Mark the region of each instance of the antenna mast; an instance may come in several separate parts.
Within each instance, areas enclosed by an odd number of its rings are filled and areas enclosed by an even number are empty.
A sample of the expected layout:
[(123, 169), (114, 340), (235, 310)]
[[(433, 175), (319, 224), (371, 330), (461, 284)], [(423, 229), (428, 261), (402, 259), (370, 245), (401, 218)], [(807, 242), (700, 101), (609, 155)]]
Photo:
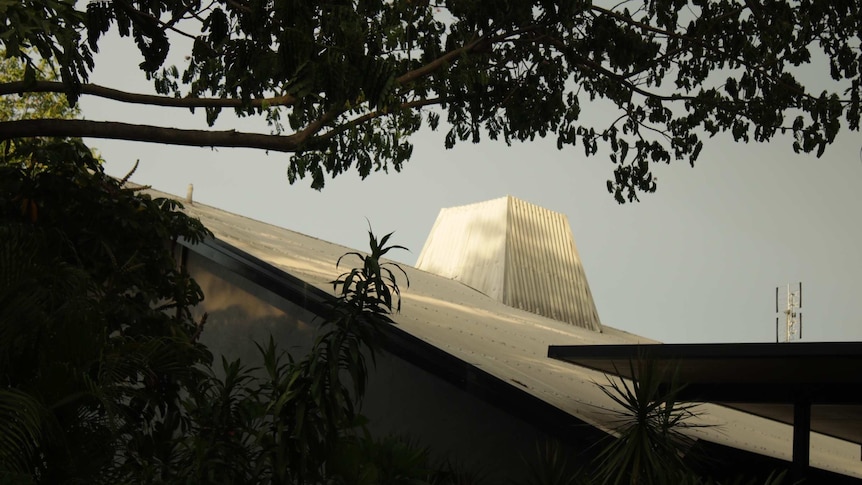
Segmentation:
[[(779, 287), (776, 288), (776, 313), (784, 313), (785, 324), (784, 333), (785, 342), (789, 342), (802, 339), (802, 314), (800, 310), (802, 306), (802, 283), (798, 282), (798, 287), (791, 289), (791, 283), (786, 286), (787, 296), (785, 309), (779, 310)], [(779, 324), (780, 316), (776, 316), (776, 342), (779, 342)]]

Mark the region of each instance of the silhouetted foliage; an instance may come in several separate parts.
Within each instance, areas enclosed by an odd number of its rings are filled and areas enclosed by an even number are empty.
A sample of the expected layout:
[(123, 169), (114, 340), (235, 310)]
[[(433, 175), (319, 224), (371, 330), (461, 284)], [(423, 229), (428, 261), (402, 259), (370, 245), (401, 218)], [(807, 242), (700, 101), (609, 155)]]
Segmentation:
[(180, 412), (181, 391), (197, 381), (197, 364), (209, 363), (210, 355), (195, 339), (197, 328), (189, 309), (203, 298), (199, 288), (174, 261), (170, 245), (180, 237), (196, 242), (209, 234), (198, 221), (184, 215), (175, 201), (151, 198), (104, 174), (98, 161), (81, 142), (37, 139), (5, 144), (0, 160), (0, 429), (0, 472), (25, 476), (39, 483), (92, 482), (110, 481), (120, 461), (128, 462), (147, 452), (141, 441), (156, 447), (166, 427), (173, 433), (172, 417)]
[[(0, 123), (2, 138), (51, 135), (101, 137), (198, 146), (240, 146), (292, 153), (287, 171), (290, 181), (309, 176), (314, 187), (353, 167), (364, 177), (376, 170), (400, 169), (412, 154), (411, 136), (424, 126), (445, 131), (444, 144), (448, 149), (460, 142), (499, 139), (509, 143), (553, 136), (559, 148), (580, 146), (587, 157), (607, 148), (616, 167), (606, 187), (620, 203), (656, 189), (650, 164), (682, 160), (695, 164), (707, 138), (726, 131), (740, 142), (767, 142), (786, 132), (795, 151), (822, 154), (843, 127), (859, 130), (862, 21), (859, 2), (852, 0), (625, 0), (620, 2), (548, 1), (487, 2), (472, 0), (358, 1), (158, 0), (88, 1), (0, 0), (0, 43), (9, 56), (22, 58), (28, 68), (20, 82), (0, 83), (0, 95), (63, 91), (73, 105), (82, 93), (126, 102), (204, 110), (211, 126), (222, 108), (235, 109), (241, 116), (264, 116), (273, 128), (270, 134), (176, 128), (83, 120), (18, 120)], [(145, 60), (139, 66), (161, 96), (148, 96), (87, 84), (102, 35), (113, 28), (133, 41)], [(26, 47), (57, 65), (64, 83), (37, 82)], [(164, 66), (176, 35), (194, 39), (183, 66)], [(612, 116), (610, 121), (582, 118), (581, 106), (598, 101)], [(822, 79), (802, 82), (803, 67), (821, 71), (821, 63), (829, 67)]]

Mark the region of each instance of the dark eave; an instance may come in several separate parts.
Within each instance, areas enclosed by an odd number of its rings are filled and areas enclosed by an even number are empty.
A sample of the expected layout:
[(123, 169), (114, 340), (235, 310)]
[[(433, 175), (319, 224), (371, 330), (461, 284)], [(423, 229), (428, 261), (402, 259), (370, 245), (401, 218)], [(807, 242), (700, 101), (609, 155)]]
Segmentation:
[(803, 476), (809, 462), (810, 430), (862, 444), (862, 342), (797, 342), (790, 343), (608, 345), (568, 346), (549, 346), (548, 357), (626, 378), (636, 378), (641, 369), (650, 368), (665, 380), (665, 385), (684, 384), (677, 399), (688, 401), (720, 403), (792, 425), (794, 429), (793, 442), (794, 473)]
[(791, 343), (690, 344), (608, 345), (550, 346), (548, 352), (549, 357), (610, 374), (631, 378), (633, 369), (629, 362), (640, 359), (651, 360), (666, 376), (676, 371), (679, 381), (685, 383), (684, 398), (688, 400), (710, 402), (792, 403), (802, 395), (815, 404), (828, 404), (837, 405), (862, 403), (862, 342), (797, 342)]

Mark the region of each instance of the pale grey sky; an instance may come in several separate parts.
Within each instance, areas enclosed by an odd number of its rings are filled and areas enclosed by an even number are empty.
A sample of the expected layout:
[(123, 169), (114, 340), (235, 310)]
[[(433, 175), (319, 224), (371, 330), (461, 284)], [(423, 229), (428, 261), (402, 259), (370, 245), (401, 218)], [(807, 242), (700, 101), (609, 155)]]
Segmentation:
[[(509, 195), (567, 214), (603, 324), (667, 342), (773, 342), (775, 333), (774, 287), (801, 280), (804, 286), (804, 341), (862, 341), (862, 224), (862, 198), (857, 194), (862, 180), (862, 135), (845, 131), (822, 158), (794, 154), (786, 138), (767, 145), (733, 143), (729, 136), (708, 140), (700, 161), (693, 169), (684, 162), (654, 167), (659, 179), (659, 191), (634, 204), (617, 205), (605, 188), (605, 181), (612, 176), (613, 164), (604, 156), (585, 158), (580, 147), (558, 151), (552, 139), (507, 147), (501, 143), (464, 144), (448, 151), (443, 148), (443, 133), (428, 131), (415, 136), (414, 156), (401, 173), (375, 173), (363, 182), (352, 172), (330, 181), (322, 192), (313, 191), (304, 180), (291, 187), (285, 176), (289, 155), (242, 149), (189, 148), (104, 140), (89, 140), (105, 157), (109, 174), (122, 176), (140, 159), (140, 166), (132, 180), (182, 197), (193, 182), (197, 201), (357, 249), (367, 248), (366, 216), (377, 233), (396, 231), (395, 241), (412, 250), (394, 258), (413, 265), (440, 209)], [(81, 101), (84, 118), (183, 127), (205, 127), (203, 111), (191, 116), (187, 110), (135, 107), (84, 96)], [(92, 82), (130, 91), (152, 92), (137, 66), (140, 60), (129, 39), (105, 38)], [(267, 130), (262, 122), (238, 123), (226, 112), (216, 129)], [(583, 116), (606, 116), (600, 109), (586, 109)]]

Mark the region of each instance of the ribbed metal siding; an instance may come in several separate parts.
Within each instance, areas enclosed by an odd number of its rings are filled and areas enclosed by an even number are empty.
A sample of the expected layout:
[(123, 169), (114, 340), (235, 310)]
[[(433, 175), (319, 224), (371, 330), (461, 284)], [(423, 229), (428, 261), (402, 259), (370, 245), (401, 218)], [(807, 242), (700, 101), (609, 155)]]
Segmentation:
[(567, 219), (563, 215), (509, 196), (506, 228), (507, 238), (505, 288), (503, 302), (508, 305), (599, 332), (601, 325)]
[(417, 268), (460, 281), (507, 305), (595, 331), (601, 331), (601, 325), (574, 242), (566, 216), (508, 196), (502, 198), (470, 205), (441, 210), (417, 262)]

